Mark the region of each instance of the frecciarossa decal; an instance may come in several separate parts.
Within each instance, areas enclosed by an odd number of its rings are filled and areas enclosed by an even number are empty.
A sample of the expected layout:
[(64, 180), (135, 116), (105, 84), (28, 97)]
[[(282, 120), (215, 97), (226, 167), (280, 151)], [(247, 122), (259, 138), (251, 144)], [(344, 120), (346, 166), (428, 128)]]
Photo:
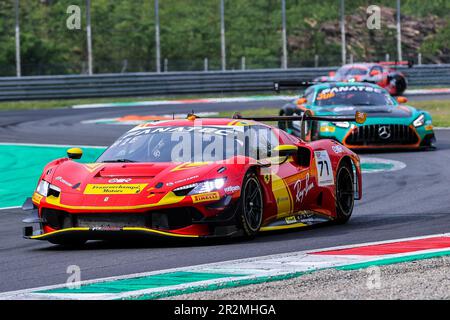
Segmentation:
[(95, 195), (116, 194), (138, 194), (142, 192), (148, 184), (88, 184), (85, 189), (84, 194), (89, 195)]

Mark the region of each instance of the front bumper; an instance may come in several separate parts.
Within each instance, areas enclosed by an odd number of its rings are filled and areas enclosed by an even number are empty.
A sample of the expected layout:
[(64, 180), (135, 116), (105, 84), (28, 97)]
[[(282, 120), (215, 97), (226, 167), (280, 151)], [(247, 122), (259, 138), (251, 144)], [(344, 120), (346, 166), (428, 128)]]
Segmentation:
[(109, 230), (105, 228), (104, 229), (88, 228), (69, 228), (45, 233), (37, 234), (33, 227), (24, 227), (24, 238), (28, 239), (49, 241), (53, 240), (68, 239), (102, 240), (111, 240), (120, 238), (124, 238), (161, 237), (188, 238), (200, 238), (200, 235), (186, 235), (145, 228), (140, 228), (126, 227), (118, 229), (109, 228)]
[[(325, 132), (321, 130), (319, 137), (337, 140), (350, 149), (355, 150), (390, 149), (419, 149), (432, 146), (436, 140), (433, 130), (422, 127), (416, 128), (412, 125), (394, 124), (368, 124), (359, 126), (354, 125), (349, 129), (327, 126)], [(386, 138), (380, 137), (380, 130), (384, 128), (388, 128), (390, 135)]]
[(181, 207), (169, 209), (152, 210), (145, 212), (110, 212), (70, 213), (62, 209), (48, 208), (44, 206), (39, 208), (28, 198), (22, 208), (29, 213), (29, 217), (22, 222), (33, 225), (24, 227), (23, 231), (25, 239), (42, 240), (55, 240), (63, 238), (75, 238), (87, 240), (106, 240), (122, 238), (162, 237), (183, 238), (224, 237), (235, 235), (237, 232), (235, 215), (237, 210), (237, 201), (231, 202), (231, 196), (226, 196), (219, 201), (205, 205), (206, 210), (218, 212), (215, 216), (204, 217), (200, 211), (193, 207)]

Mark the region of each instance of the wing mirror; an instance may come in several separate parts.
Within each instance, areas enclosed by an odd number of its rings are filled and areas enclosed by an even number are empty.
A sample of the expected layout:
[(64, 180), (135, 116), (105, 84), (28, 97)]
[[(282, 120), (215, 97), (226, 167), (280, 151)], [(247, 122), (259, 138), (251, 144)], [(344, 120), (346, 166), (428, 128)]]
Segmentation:
[(298, 151), (298, 147), (294, 145), (280, 145), (276, 147), (275, 147), (272, 152), (274, 154), (278, 154), (279, 157), (287, 157), (295, 155)]
[(68, 158), (75, 160), (83, 158), (82, 157), (83, 153), (82, 149), (78, 148), (72, 148), (67, 150), (67, 154)]
[(403, 96), (399, 96), (398, 98), (397, 96), (397, 102), (401, 104), (407, 103), (408, 101), (408, 99), (407, 98)]

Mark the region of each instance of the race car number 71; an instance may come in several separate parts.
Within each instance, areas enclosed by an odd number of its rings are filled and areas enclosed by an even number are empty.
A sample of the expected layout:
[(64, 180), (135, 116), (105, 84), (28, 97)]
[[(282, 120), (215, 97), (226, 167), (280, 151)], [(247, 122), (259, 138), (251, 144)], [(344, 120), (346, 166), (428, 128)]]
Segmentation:
[(324, 186), (333, 185), (334, 183), (334, 179), (332, 170), (329, 169), (332, 167), (331, 164), (330, 158), (327, 151), (323, 150), (319, 151), (315, 151), (316, 165), (318, 172), (318, 185), (320, 186)]

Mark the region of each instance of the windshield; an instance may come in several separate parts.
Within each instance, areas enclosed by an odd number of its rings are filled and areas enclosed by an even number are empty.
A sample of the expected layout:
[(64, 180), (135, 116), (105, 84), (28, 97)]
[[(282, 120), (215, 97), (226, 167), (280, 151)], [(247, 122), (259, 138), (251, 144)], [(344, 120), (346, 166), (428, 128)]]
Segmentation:
[(337, 73), (337, 75), (341, 77), (352, 76), (358, 76), (356, 75), (362, 76), (367, 74), (368, 70), (369, 69), (363, 68), (348, 67), (344, 67), (340, 69), (339, 69)]
[(278, 139), (269, 127), (261, 126), (221, 126), (159, 127), (155, 126), (134, 129), (128, 132), (117, 140), (114, 144), (103, 153), (96, 162), (209, 162), (225, 160), (235, 156), (248, 156), (257, 159), (269, 156), (272, 148), (278, 144)]
[(320, 106), (332, 106), (336, 105), (357, 106), (379, 106), (392, 105), (394, 104), (393, 100), (389, 94), (380, 89), (367, 86), (345, 86), (341, 87), (335, 87), (323, 89), (316, 94), (315, 105)]

